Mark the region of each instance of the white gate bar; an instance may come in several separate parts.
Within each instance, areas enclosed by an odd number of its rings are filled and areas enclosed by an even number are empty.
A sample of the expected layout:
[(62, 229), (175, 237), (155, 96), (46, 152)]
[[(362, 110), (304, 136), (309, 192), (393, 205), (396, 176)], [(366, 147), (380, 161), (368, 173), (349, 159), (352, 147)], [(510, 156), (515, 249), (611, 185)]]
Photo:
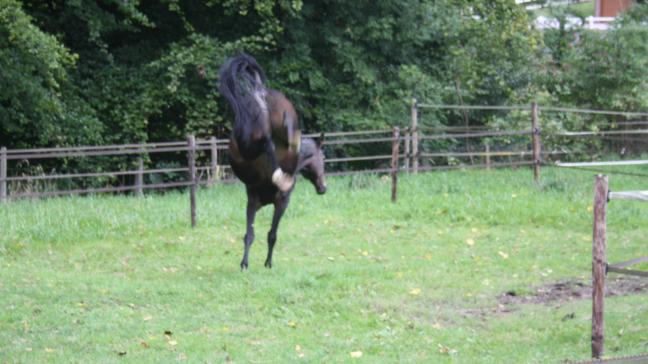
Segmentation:
[(565, 167), (579, 167), (602, 166), (612, 166), (635, 165), (648, 165), (648, 160), (624, 160), (622, 161), (612, 161), (590, 162), (582, 162), (564, 163), (559, 161), (555, 163), (556, 166)]
[(633, 200), (646, 201), (648, 202), (648, 191), (622, 191), (620, 192), (609, 192), (608, 196), (610, 200), (615, 199)]

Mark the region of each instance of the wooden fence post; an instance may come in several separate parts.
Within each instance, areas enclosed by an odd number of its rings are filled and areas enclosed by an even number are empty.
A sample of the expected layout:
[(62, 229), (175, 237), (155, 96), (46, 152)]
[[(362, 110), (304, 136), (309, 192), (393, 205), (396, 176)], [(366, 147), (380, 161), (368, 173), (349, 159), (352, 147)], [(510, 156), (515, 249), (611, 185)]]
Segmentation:
[(592, 281), (593, 289), (592, 296), (593, 300), (592, 311), (592, 325), (591, 346), (593, 358), (600, 358), (604, 351), (604, 306), (606, 263), (606, 208), (608, 196), (608, 177), (600, 174), (595, 177), (594, 217), (593, 234), (592, 259)]
[(142, 156), (138, 156), (138, 172), (136, 175), (135, 186), (136, 184), (136, 196), (140, 197), (143, 196), (143, 186), (144, 164)]
[(404, 166), (405, 170), (409, 172), (410, 164), (410, 160), (411, 132), (409, 127), (405, 128), (404, 151), (405, 156), (404, 161)]
[(1, 147), (0, 150), (0, 203), (3, 203), (7, 201), (7, 180), (6, 182), (7, 176), (7, 151), (5, 147)]
[(188, 156), (190, 191), (190, 204), (191, 224), (192, 228), (196, 226), (196, 176), (195, 153), (195, 137), (192, 135), (188, 135)]
[(485, 144), (485, 153), (486, 169), (489, 170), (491, 169), (491, 161), (490, 150), (490, 146), (489, 144)]
[(400, 132), (399, 127), (394, 127), (393, 130), (392, 155), (391, 166), (392, 172), (391, 170), (392, 178), (392, 186), (391, 201), (396, 203), (397, 195), (397, 178), (399, 166), (399, 154), (400, 136)]
[(540, 129), (538, 121), (538, 106), (536, 102), (533, 102), (531, 111), (532, 121), (532, 141), (534, 169), (534, 181), (538, 183), (540, 176), (541, 156), (540, 133)]
[(220, 177), (218, 176), (219, 172), (218, 163), (218, 154), (217, 141), (216, 137), (210, 137), (211, 159), (211, 163), (209, 181), (207, 185), (212, 186), (216, 180)]
[(415, 175), (418, 171), (418, 167), (419, 163), (418, 156), (419, 156), (418, 149), (418, 116), (417, 101), (415, 98), (412, 100), (411, 113), (411, 119), (412, 151), (412, 165)]

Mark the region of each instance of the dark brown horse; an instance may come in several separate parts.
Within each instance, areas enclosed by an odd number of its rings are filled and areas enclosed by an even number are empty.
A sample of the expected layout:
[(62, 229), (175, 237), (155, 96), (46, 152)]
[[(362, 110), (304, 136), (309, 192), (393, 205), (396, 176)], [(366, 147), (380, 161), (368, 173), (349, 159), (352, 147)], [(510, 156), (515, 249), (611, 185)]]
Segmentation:
[(234, 127), (229, 146), (230, 163), (235, 174), (246, 185), (247, 199), (247, 228), (244, 240), (244, 254), (241, 263), (241, 269), (247, 269), (249, 250), (254, 240), (254, 221), (256, 213), (261, 207), (272, 203), (274, 207), (272, 226), (268, 234), (268, 254), (264, 265), (271, 269), (273, 252), (279, 222), (288, 205), (291, 192), (294, 186), (295, 174), (301, 171), (314, 185), (318, 193), (323, 194), (326, 189), (324, 178), (323, 155), (320, 147), (321, 143), (308, 139), (302, 141), (297, 114), (291, 102), (281, 92), (265, 88), (265, 74), (254, 58), (245, 54), (240, 54), (228, 60), (221, 68), (219, 89), (229, 102), (235, 114)]

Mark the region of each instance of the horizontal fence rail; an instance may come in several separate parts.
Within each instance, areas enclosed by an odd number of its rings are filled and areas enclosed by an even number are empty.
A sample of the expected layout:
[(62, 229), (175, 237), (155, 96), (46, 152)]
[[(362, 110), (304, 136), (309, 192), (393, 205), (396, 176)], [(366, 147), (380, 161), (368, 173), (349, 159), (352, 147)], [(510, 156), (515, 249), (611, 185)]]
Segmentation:
[(611, 200), (615, 199), (622, 200), (627, 200), (644, 201), (648, 202), (648, 191), (628, 191), (614, 192), (610, 191), (607, 197)]
[(556, 162), (555, 165), (563, 167), (582, 167), (605, 166), (618, 166), (641, 165), (648, 165), (648, 160), (625, 160), (621, 161), (610, 161), (588, 162)]

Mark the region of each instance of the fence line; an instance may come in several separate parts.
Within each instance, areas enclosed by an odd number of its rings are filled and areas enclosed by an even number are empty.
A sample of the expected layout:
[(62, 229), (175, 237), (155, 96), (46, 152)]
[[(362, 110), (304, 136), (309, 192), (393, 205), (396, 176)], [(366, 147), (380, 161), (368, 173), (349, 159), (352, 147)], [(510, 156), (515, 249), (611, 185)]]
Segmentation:
[(421, 103), (416, 105), (421, 108), (444, 109), (448, 109), (457, 110), (455, 109), (464, 110), (504, 110), (508, 111), (515, 110), (528, 110), (530, 106), (524, 105), (495, 106), (493, 105), (464, 105), (442, 104), (429, 104)]
[(549, 135), (554, 136), (568, 137), (571, 136), (596, 136), (619, 135), (627, 135), (644, 134), (648, 134), (648, 129), (636, 129), (632, 130), (627, 130), (605, 131), (584, 131), (566, 132), (552, 133)]
[(428, 135), (419, 137), (419, 140), (436, 140), (443, 139), (466, 138), (477, 138), (490, 137), (513, 136), (523, 136), (532, 134), (532, 130), (515, 130), (513, 131), (492, 131), (486, 132), (468, 133), (450, 134)]
[[(67, 190), (54, 191), (34, 192), (16, 193), (9, 196), (12, 198), (39, 197), (47, 197), (58, 196), (87, 194), (107, 192), (119, 192), (132, 191), (136, 189), (135, 184), (130, 186), (117, 186), (113, 187), (91, 188)], [(187, 187), (192, 183), (188, 181), (184, 181), (182, 182), (174, 182), (155, 184), (146, 184), (141, 187), (145, 189), (163, 189), (177, 187)]]
[(189, 168), (169, 168), (163, 169), (137, 170), (110, 172), (84, 173), (71, 174), (53, 175), (22, 176), (10, 177), (6, 178), (6, 181), (13, 182), (18, 182), (23, 181), (27, 182), (41, 180), (67, 179), (78, 178), (105, 177), (114, 177), (124, 175), (152, 174), (165, 173), (188, 172)]
[(631, 112), (611, 111), (603, 110), (585, 109), (575, 108), (553, 107), (543, 107), (539, 107), (540, 111), (556, 112), (571, 113), (598, 114), (599, 115), (622, 116), (648, 116), (648, 113), (642, 112)]
[[(378, 130), (356, 131), (351, 131), (329, 132), (325, 133), (326, 137), (351, 136), (361, 135), (382, 134), (386, 134), (392, 132), (388, 128), (383, 130)], [(320, 136), (320, 133), (311, 133), (307, 134), (303, 134), (303, 137), (314, 138)]]
[[(401, 126), (398, 138), (394, 139), (392, 129), (341, 131), (327, 132), (324, 146), (334, 147), (347, 145), (376, 144), (387, 151), (387, 143), (397, 142), (404, 152), (397, 155), (399, 162), (398, 171), (411, 172), (468, 168), (512, 167), (534, 165), (534, 174), (538, 179), (540, 166), (545, 164), (543, 157), (559, 155), (571, 155), (576, 152), (565, 150), (544, 151), (539, 137), (574, 137), (595, 136), (608, 139), (613, 135), (629, 140), (626, 135), (648, 135), (648, 129), (621, 130), (541, 132), (538, 111), (575, 112), (588, 112), (609, 115), (648, 115), (644, 113), (624, 112), (536, 106), (536, 104), (499, 106), (483, 105), (448, 105), (420, 103), (412, 99), (410, 125)], [(103, 192), (134, 191), (138, 194), (147, 189), (182, 187), (205, 184), (210, 185), (223, 178), (223, 168), (218, 162), (219, 152), (228, 148), (229, 139), (211, 138), (195, 140), (193, 147), (186, 141), (180, 141), (134, 144), (56, 148), (0, 150), (0, 203), (12, 198)], [(431, 108), (465, 110), (530, 110), (530, 130), (489, 130), (489, 126), (419, 126), (419, 109)], [(135, 170), (23, 176), (7, 176), (7, 161), (86, 157), (99, 156), (134, 156)], [(120, 177), (118, 176), (134, 176), (135, 186), (118, 186), (99, 188), (56, 191), (10, 193), (7, 188), (7, 182), (19, 183), (80, 178)], [(209, 161), (203, 166), (195, 166), (193, 180), (190, 175), (191, 160), (187, 159), (187, 165), (176, 168), (144, 169), (144, 155), (157, 153), (193, 153), (194, 164), (200, 151), (201, 161)], [(375, 169), (358, 171), (340, 171), (329, 174), (340, 175), (355, 173), (390, 173), (393, 169), (388, 167), (394, 155), (385, 154), (352, 156), (341, 155), (324, 161), (329, 165), (347, 163), (377, 162)], [(427, 148), (432, 144), (419, 144), (428, 141), (443, 141), (452, 139), (469, 141), (482, 139), (483, 149), (475, 149), (470, 144), (462, 151), (438, 151), (420, 150), (421, 145)], [(186, 173), (188, 180), (184, 182), (161, 183), (145, 185), (143, 177), (148, 174)], [(526, 147), (532, 150), (509, 150), (493, 147), (493, 143), (509, 143), (511, 137), (528, 137)], [(470, 158), (469, 164), (433, 165), (434, 158)], [(620, 121), (618, 125), (645, 125), (646, 121)], [(473, 158), (485, 158), (486, 164), (476, 164)], [(491, 161), (492, 158), (509, 158), (508, 162)], [(319, 133), (303, 134), (307, 137), (318, 137)], [(613, 165), (618, 162), (601, 162), (601, 165)], [(648, 161), (637, 161), (633, 164), (648, 164)], [(575, 166), (576, 164), (558, 163), (562, 166)], [(207, 174), (207, 182), (202, 181), (203, 174)], [(488, 138), (510, 138), (500, 141)], [(525, 139), (515, 139), (518, 145)]]

